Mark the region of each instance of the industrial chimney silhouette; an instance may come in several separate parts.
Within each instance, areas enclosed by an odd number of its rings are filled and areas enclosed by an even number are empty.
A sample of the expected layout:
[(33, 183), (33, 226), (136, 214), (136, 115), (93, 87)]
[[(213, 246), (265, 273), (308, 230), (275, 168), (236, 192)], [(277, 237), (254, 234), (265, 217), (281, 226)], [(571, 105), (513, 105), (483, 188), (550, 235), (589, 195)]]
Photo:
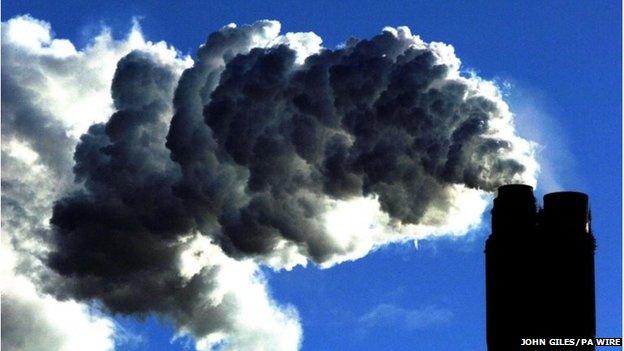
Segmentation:
[[(499, 187), (492, 211), (492, 232), (486, 242), (485, 252), (486, 260), (486, 289), (487, 345), (488, 351), (505, 351), (542, 349), (555, 350), (560, 349), (547, 344), (554, 338), (595, 338), (595, 311), (594, 260), (595, 242), (590, 225), (590, 214), (587, 194), (575, 192), (558, 192), (545, 195), (543, 209), (537, 209), (532, 186), (515, 184)], [(521, 346), (522, 339), (546, 340), (546, 347)], [(593, 347), (576, 347), (575, 350), (594, 350)]]

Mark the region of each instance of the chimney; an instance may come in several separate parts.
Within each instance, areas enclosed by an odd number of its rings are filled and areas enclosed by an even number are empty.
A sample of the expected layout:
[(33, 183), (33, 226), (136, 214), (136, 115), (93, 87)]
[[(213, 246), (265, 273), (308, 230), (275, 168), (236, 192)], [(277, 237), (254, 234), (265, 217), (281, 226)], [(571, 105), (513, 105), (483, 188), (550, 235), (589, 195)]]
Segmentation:
[[(537, 211), (532, 187), (526, 185), (514, 184), (499, 187), (492, 211), (492, 232), (486, 243), (486, 303), (488, 351), (502, 351), (527, 350), (527, 346), (522, 346), (523, 338), (537, 341), (544, 340), (547, 349), (554, 349), (548, 345), (550, 338), (595, 338), (594, 254), (595, 242), (590, 229), (589, 201), (586, 194), (575, 192), (561, 192), (544, 195), (544, 210)], [(578, 350), (594, 350), (593, 347), (579, 347)]]
[(498, 195), (494, 200), (494, 206), (492, 210), (492, 233), (519, 234), (531, 230), (535, 223), (536, 211), (536, 205), (532, 187), (527, 185), (519, 184), (514, 184), (510, 185), (505, 185), (498, 188)]
[(588, 197), (586, 194), (578, 192), (557, 192), (544, 195), (544, 213), (546, 222), (545, 224), (547, 231), (555, 233), (576, 235), (589, 233), (589, 218)]

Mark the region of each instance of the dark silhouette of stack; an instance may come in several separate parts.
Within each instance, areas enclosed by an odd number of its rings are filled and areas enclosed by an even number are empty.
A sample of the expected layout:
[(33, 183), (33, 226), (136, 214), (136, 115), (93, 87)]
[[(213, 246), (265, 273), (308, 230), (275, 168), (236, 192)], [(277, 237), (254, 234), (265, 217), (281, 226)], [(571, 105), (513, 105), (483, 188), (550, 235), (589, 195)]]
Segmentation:
[(590, 228), (590, 215), (587, 195), (576, 192), (558, 192), (545, 195), (543, 209), (537, 209), (532, 187), (525, 185), (506, 185), (499, 187), (492, 211), (492, 233), (486, 242), (487, 345), (489, 351), (533, 350), (537, 349), (552, 350), (563, 349), (594, 350), (593, 347), (521, 346), (521, 339), (582, 338), (595, 338), (594, 252), (595, 241)]

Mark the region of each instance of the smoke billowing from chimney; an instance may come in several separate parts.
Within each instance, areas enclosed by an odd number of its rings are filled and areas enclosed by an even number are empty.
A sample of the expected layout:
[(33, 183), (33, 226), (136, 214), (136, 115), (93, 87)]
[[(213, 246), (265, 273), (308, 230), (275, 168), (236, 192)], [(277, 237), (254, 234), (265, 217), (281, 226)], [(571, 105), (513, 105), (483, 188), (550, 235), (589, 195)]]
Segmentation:
[[(229, 25), (210, 35), (198, 51), (197, 61), (180, 75), (178, 66), (147, 50), (134, 50), (118, 61), (111, 88), (115, 111), (107, 122), (92, 125), (75, 147), (73, 172), (78, 186), (56, 199), (51, 218), (51, 250), (44, 262), (59, 276), (45, 284), (48, 291), (58, 296), (100, 301), (110, 312), (141, 315), (155, 313), (175, 321), (181, 333), (191, 333), (206, 348), (224, 341), (232, 348), (297, 349), (302, 335), (294, 308), (276, 304), (268, 295), (258, 265), (281, 269), (310, 261), (325, 266), (362, 257), (375, 248), (391, 242), (402, 242), (434, 235), (463, 232), (478, 222), (485, 207), (484, 194), (510, 182), (534, 183), (537, 170), (531, 143), (515, 135), (512, 115), (493, 83), (459, 73), (460, 62), (450, 45), (424, 42), (405, 27), (384, 29), (381, 34), (366, 40), (351, 39), (335, 50), (320, 47), (321, 39), (313, 33), (280, 33), (280, 24), (274, 21), (260, 21), (248, 26)], [(259, 306), (261, 316), (249, 316), (252, 306)]]

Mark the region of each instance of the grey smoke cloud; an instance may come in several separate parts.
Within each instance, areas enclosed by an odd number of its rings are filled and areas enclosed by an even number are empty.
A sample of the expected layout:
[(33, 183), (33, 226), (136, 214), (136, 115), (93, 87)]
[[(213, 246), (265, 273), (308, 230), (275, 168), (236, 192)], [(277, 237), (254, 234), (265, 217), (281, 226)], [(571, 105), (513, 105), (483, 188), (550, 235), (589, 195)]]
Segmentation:
[[(97, 284), (89, 277), (102, 277), (103, 289), (113, 290), (104, 303), (121, 312), (145, 312), (142, 306), (155, 304), (148, 296), (142, 296), (140, 292), (150, 290), (167, 293), (167, 285), (176, 286), (175, 262), (179, 244), (174, 241), (176, 234), (187, 232), (190, 225), (184, 221), (180, 201), (171, 193), (172, 180), (176, 179), (178, 171), (170, 161), (163, 143), (168, 124), (169, 98), (173, 93), (177, 77), (171, 71), (153, 61), (149, 55), (134, 51), (120, 60), (112, 84), (112, 95), (117, 111), (106, 124), (95, 124), (82, 136), (76, 149), (74, 170), (77, 182), (84, 182), (84, 189), (61, 199), (55, 205), (51, 223), (56, 228), (55, 243), (58, 250), (50, 255), (49, 265), (62, 274), (72, 274), (85, 277), (84, 290), (93, 290)], [(133, 281), (145, 285), (145, 289), (115, 291), (105, 279), (117, 280), (120, 285)]]
[[(176, 108), (167, 142), (173, 157), (182, 167), (184, 178), (176, 187), (178, 196), (197, 213), (200, 223), (209, 223), (218, 228), (209, 232), (229, 254), (241, 256), (252, 255), (269, 256), (285, 241), (295, 244), (303, 255), (319, 263), (326, 261), (338, 251), (322, 226), (323, 198), (346, 200), (356, 197), (377, 196), (383, 211), (402, 223), (417, 224), (433, 204), (442, 211), (452, 206), (453, 199), (448, 190), (450, 186), (460, 184), (470, 188), (492, 191), (498, 185), (517, 179), (527, 170), (518, 160), (502, 156), (513, 148), (512, 141), (491, 135), (489, 123), (499, 111), (498, 101), (493, 101), (462, 79), (449, 77), (456, 68), (440, 60), (435, 48), (418, 41), (402, 28), (401, 35), (389, 30), (369, 40), (351, 41), (344, 49), (324, 50), (298, 65), (296, 52), (285, 45), (254, 49), (229, 61), (209, 98), (202, 96), (202, 123), (198, 123), (200, 106), (194, 106), (194, 113), (188, 113), (187, 99), (211, 91), (212, 79), (206, 75), (202, 88), (191, 92), (187, 87), (206, 71), (200, 63), (183, 75), (174, 102)], [(203, 50), (214, 46), (210, 39)]]
[[(94, 124), (76, 141), (63, 132), (63, 123), (48, 123), (45, 114), (32, 115), (39, 127), (21, 133), (19, 113), (12, 113), (5, 133), (16, 133), (51, 169), (72, 170), (75, 185), (55, 198), (49, 227), (50, 246), (44, 257), (47, 279), (32, 279), (57, 298), (99, 302), (111, 313), (143, 315), (154, 313), (174, 321), (180, 333), (196, 336), (199, 348), (210, 348), (224, 341), (229, 349), (297, 350), (302, 337), (296, 310), (272, 301), (258, 265), (281, 269), (311, 261), (324, 267), (364, 256), (375, 248), (391, 242), (410, 241), (431, 235), (464, 232), (477, 222), (484, 207), (483, 194), (511, 181), (533, 182), (537, 169), (529, 142), (514, 135), (512, 115), (492, 83), (459, 74), (460, 63), (449, 45), (424, 42), (404, 28), (389, 28), (371, 39), (351, 40), (338, 49), (320, 48), (321, 39), (312, 33), (279, 33), (279, 22), (261, 21), (243, 27), (229, 25), (210, 35), (197, 52), (197, 61), (179, 76), (179, 64), (172, 64), (151, 50), (134, 50), (119, 60), (111, 84), (112, 114), (106, 122)], [(24, 110), (22, 99), (3, 93), (3, 105), (7, 99), (12, 112)], [(58, 136), (57, 150), (37, 144), (40, 135)], [(26, 196), (16, 195), (15, 203), (25, 202)], [(15, 92), (25, 84), (17, 77)]]
[[(187, 215), (181, 199), (174, 195), (174, 185), (181, 177), (179, 168), (170, 158), (164, 143), (171, 117), (170, 102), (178, 79), (172, 70), (159, 64), (151, 56), (136, 50), (120, 60), (112, 84), (112, 95), (117, 112), (104, 124), (94, 124), (82, 138), (76, 149), (74, 170), (77, 182), (83, 182), (84, 190), (65, 197), (56, 203), (51, 221), (55, 231), (55, 250), (49, 257), (48, 266), (69, 279), (50, 287), (58, 296), (66, 295), (83, 300), (98, 299), (113, 313), (145, 315), (156, 313), (173, 320), (179, 328), (199, 338), (238, 329), (241, 321), (236, 317), (241, 298), (235, 293), (226, 293), (217, 304), (205, 295), (223, 288), (222, 267), (215, 267), (215, 261), (228, 259), (223, 254), (213, 253), (212, 262), (186, 277), (180, 269), (179, 258), (194, 242), (189, 235), (198, 230), (191, 216)], [(268, 344), (260, 348), (268, 349), (270, 345), (279, 345), (278, 341), (247, 325), (249, 334), (257, 333), (258, 337), (251, 344), (229, 340), (233, 349), (255, 349), (263, 339)], [(281, 325), (285, 330), (294, 334), (294, 341), (286, 340), (287, 348), (296, 347), (298, 326), (287, 319)], [(255, 269), (240, 278), (232, 275), (226, 279), (252, 280), (252, 289)], [(289, 318), (277, 312), (278, 318)]]

